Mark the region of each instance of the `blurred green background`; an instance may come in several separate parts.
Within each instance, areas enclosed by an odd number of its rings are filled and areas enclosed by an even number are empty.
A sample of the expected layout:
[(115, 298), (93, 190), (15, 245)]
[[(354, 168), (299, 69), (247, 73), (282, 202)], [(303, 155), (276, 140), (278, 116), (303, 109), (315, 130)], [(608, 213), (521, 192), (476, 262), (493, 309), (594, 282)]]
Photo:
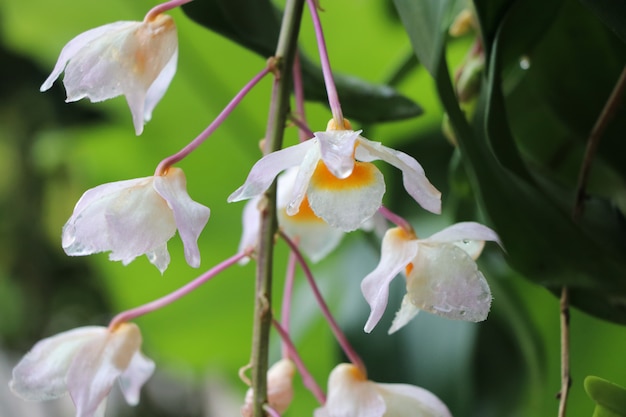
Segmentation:
[[(242, 204), (226, 204), (226, 197), (243, 182), (250, 166), (259, 158), (258, 143), (264, 134), (271, 80), (263, 80), (206, 143), (179, 165), (187, 174), (189, 195), (212, 210), (211, 218), (199, 241), (203, 264), (197, 272), (185, 264), (178, 236), (168, 242), (173, 261), (163, 277), (143, 257), (126, 266), (108, 261), (106, 253), (83, 258), (67, 258), (60, 247), (60, 231), (84, 191), (103, 183), (151, 175), (160, 160), (181, 148), (203, 130), (248, 80), (262, 68), (266, 60), (194, 23), (180, 9), (170, 12), (177, 24), (180, 43), (178, 73), (141, 137), (135, 137), (128, 109), (123, 97), (94, 105), (84, 101), (66, 105), (60, 80), (45, 95), (38, 92), (64, 44), (82, 31), (117, 20), (139, 20), (154, 3), (147, 1), (3, 0), (0, 6), (0, 200), (0, 378), (0, 417), (36, 415), (8, 393), (9, 367), (39, 339), (75, 327), (92, 324), (103, 325), (116, 313), (169, 293), (235, 252), (240, 237)], [(361, 331), (369, 310), (359, 291), (360, 280), (376, 265), (379, 251), (378, 237), (358, 231), (346, 237), (338, 251), (313, 269), (339, 321), (368, 365), (371, 379), (382, 382), (407, 382), (428, 388), (444, 400), (455, 416), (555, 416), (560, 385), (558, 298), (507, 267), (505, 253), (490, 246), (479, 262), (495, 295), (489, 320), (478, 324), (451, 322), (424, 313), (395, 335), (385, 334), (404, 291), (403, 279), (395, 279), (386, 317), (371, 335)], [(158, 373), (146, 387), (139, 407), (111, 406), (108, 416), (236, 416), (246, 388), (236, 372), (249, 361), (255, 268), (251, 264), (230, 269), (177, 303), (137, 320), (144, 337), (143, 351), (157, 362)], [(383, 166), (388, 186), (385, 203), (410, 219), (424, 237), (460, 219), (489, 221), (476, 206), (466, 173), (459, 165), (459, 154), (441, 133), (443, 113), (432, 78), (418, 65), (396, 87), (425, 110), (422, 116), (402, 121), (365, 125), (364, 136), (410, 153), (421, 162), (433, 183), (444, 192), (444, 216), (427, 215), (404, 195), (397, 172)], [(379, 0), (324, 1), (322, 17), (333, 69), (373, 83), (386, 83), (414, 53), (391, 3)], [(623, 326), (607, 322), (573, 309), (571, 322), (573, 382), (568, 417), (590, 416), (594, 407), (581, 386), (585, 376), (594, 374), (626, 386), (626, 332)], [(302, 279), (298, 279), (292, 334), (307, 365), (323, 387), (330, 370), (342, 358)], [(298, 394), (286, 416), (311, 415), (316, 403), (297, 377)], [(512, 122), (549, 130), (523, 98), (511, 102), (520, 116)], [(452, 69), (459, 65), (473, 41), (471, 35), (451, 41), (446, 52)], [(312, 130), (323, 130), (331, 114), (322, 104), (308, 103), (307, 118)], [(315, 59), (314, 34), (306, 11), (301, 34), (303, 49)], [(286, 261), (286, 249), (280, 244), (276, 264), (276, 301), (280, 296)], [(292, 128), (287, 131), (287, 144), (296, 143), (298, 133)], [(581, 5), (571, 0), (566, 6), (585, 16)], [(54, 416), (53, 406), (45, 405), (36, 412)], [(274, 334), (273, 360), (280, 355)], [(587, 89), (581, 88), (577, 97), (584, 102)], [(532, 145), (540, 151), (549, 145), (544, 142)], [(614, 59), (623, 66), (622, 54)], [(67, 409), (57, 415), (73, 415)]]

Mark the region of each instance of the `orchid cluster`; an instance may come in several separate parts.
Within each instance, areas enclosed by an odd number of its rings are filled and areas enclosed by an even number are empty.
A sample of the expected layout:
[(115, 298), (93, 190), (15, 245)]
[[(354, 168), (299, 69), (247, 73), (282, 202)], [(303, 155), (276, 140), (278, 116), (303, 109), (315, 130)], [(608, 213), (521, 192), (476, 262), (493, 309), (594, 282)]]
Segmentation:
[[(27, 400), (46, 400), (69, 393), (76, 407), (76, 417), (103, 416), (107, 396), (116, 380), (130, 406), (138, 403), (140, 389), (154, 371), (156, 364), (141, 353), (141, 333), (130, 320), (164, 307), (186, 295), (224, 270), (257, 258), (261, 249), (262, 220), (272, 184), (278, 184), (274, 216), (278, 219), (277, 235), (289, 246), (293, 262), (285, 290), (280, 322), (271, 320), (282, 341), (282, 359), (267, 371), (267, 393), (258, 393), (251, 387), (243, 401), (242, 415), (259, 417), (258, 410), (277, 417), (288, 408), (294, 396), (292, 381), (297, 372), (320, 404), (314, 417), (365, 417), (452, 416), (442, 401), (427, 390), (412, 385), (376, 383), (368, 379), (366, 367), (337, 324), (317, 286), (309, 262), (318, 262), (337, 248), (345, 233), (357, 230), (369, 231), (381, 223), (385, 228), (379, 265), (361, 281), (362, 295), (372, 310), (364, 325), (364, 332), (372, 332), (387, 308), (390, 282), (403, 272), (407, 291), (389, 333), (400, 330), (421, 310), (447, 318), (478, 322), (486, 319), (491, 305), (491, 290), (475, 262), (487, 241), (499, 242), (496, 233), (487, 227), (473, 222), (458, 223), (426, 238), (419, 238), (409, 222), (383, 206), (386, 180), (373, 161), (383, 161), (400, 170), (406, 192), (419, 206), (432, 213), (441, 213), (441, 193), (431, 184), (420, 164), (412, 156), (368, 139), (343, 116), (329, 62), (315, 0), (307, 1), (316, 32), (332, 118), (324, 130), (311, 133), (304, 120), (299, 120), (301, 143), (264, 154), (251, 168), (243, 184), (228, 197), (229, 202), (249, 200), (243, 211), (243, 232), (238, 252), (171, 294), (115, 316), (107, 327), (81, 327), (39, 341), (14, 368), (11, 388), (15, 394)], [(176, 165), (205, 141), (260, 80), (276, 71), (271, 63), (250, 80), (206, 130), (177, 153), (162, 160), (152, 176), (103, 184), (84, 192), (62, 231), (62, 247), (69, 256), (81, 256), (110, 251), (109, 259), (127, 264), (143, 254), (164, 274), (171, 259), (166, 244), (177, 231), (184, 245), (184, 256), (190, 267), (200, 267), (199, 236), (209, 219), (210, 209), (188, 196), (184, 171)], [(74, 38), (63, 48), (54, 69), (40, 90), (47, 91), (63, 71), (68, 103), (86, 97), (94, 103), (124, 94), (129, 106), (136, 135), (140, 135), (156, 104), (162, 99), (176, 71), (178, 49), (175, 23), (165, 12), (191, 0), (173, 0), (151, 9), (142, 22), (116, 22), (92, 29)], [(291, 290), (297, 264), (301, 268), (326, 320), (350, 362), (337, 365), (330, 373), (326, 394), (314, 380), (290, 337), (289, 320)], [(298, 77), (294, 76), (293, 89), (302, 89)]]

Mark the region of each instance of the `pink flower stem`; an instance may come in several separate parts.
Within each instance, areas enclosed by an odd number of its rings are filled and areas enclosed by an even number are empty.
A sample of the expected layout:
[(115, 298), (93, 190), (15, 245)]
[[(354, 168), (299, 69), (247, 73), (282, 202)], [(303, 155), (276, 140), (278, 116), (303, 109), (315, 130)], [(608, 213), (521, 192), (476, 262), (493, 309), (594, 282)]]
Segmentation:
[[(290, 115), (289, 120), (299, 129), (300, 137), (300, 141), (304, 141), (310, 139), (314, 137), (314, 133), (313, 133), (305, 122), (294, 115), (292, 115), (294, 114)], [(303, 140), (304, 136), (305, 137), (307, 138)]]
[(288, 347), (288, 355), (283, 355), (283, 356), (293, 361), (297, 368), (301, 376), (304, 386), (308, 388), (322, 406), (326, 401), (325, 394), (317, 383), (297, 352), (297, 350), (291, 339), (287, 330), (277, 321), (273, 318), (273, 325), (281, 337), (283, 344)]
[(170, 1), (160, 4), (156, 6), (149, 10), (144, 19), (145, 22), (152, 20), (162, 13), (183, 5), (192, 1), (193, 0), (170, 0)]
[(192, 141), (177, 153), (166, 158), (159, 163), (155, 171), (155, 176), (164, 174), (169, 167), (185, 158), (206, 140), (223, 122), (251, 89), (264, 77), (272, 70), (267, 66), (243, 87), (222, 111), (212, 123)]
[(384, 206), (381, 206), (377, 211), (382, 215), (388, 220), (393, 223), (407, 232), (411, 234), (415, 234), (414, 230), (410, 223), (407, 220), (393, 212)]
[(325, 40), (315, 0), (307, 0), (307, 4), (311, 14), (317, 41), (323, 75), (328, 97), (329, 103), (334, 120), (339, 129), (345, 127), (342, 111), (331, 69)]
[[(305, 104), (305, 100), (301, 67), (299, 55), (297, 53), (294, 60), (293, 75), (294, 90), (296, 113), (296, 117), (294, 118), (301, 122), (301, 124), (306, 126)], [(311, 133), (309, 128), (303, 129), (300, 124), (295, 123), (299, 128), (299, 139), (301, 143), (313, 137), (310, 133)]]
[[(281, 321), (282, 327), (288, 331), (290, 327), (291, 304), (295, 274), (295, 270), (297, 263), (296, 256), (292, 253), (290, 253), (288, 263), (284, 287), (281, 311)], [(286, 353), (288, 349), (283, 339), (282, 350), (283, 356), (287, 356)]]
[(188, 294), (218, 274), (222, 272), (242, 259), (250, 255), (250, 250), (239, 253), (217, 265), (197, 278), (175, 291), (158, 299), (138, 307), (120, 313), (113, 318), (109, 325), (109, 329), (113, 329), (122, 323), (127, 322), (136, 318), (164, 307)]
[(287, 243), (303, 270), (319, 306), (335, 337), (339, 344), (350, 361), (365, 375), (367, 375), (366, 369), (362, 360), (350, 344), (345, 335), (338, 325), (331, 313), (317, 285), (309, 267), (295, 243), (287, 236), (283, 232), (279, 232), (282, 239)]

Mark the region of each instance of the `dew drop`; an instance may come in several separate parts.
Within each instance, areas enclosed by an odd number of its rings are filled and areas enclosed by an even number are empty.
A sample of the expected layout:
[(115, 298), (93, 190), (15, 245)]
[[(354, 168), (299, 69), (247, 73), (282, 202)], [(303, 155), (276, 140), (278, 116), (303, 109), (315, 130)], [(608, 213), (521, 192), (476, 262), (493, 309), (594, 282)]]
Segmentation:
[(522, 70), (527, 70), (529, 69), (531, 64), (530, 60), (528, 56), (525, 55), (520, 58), (519, 65)]

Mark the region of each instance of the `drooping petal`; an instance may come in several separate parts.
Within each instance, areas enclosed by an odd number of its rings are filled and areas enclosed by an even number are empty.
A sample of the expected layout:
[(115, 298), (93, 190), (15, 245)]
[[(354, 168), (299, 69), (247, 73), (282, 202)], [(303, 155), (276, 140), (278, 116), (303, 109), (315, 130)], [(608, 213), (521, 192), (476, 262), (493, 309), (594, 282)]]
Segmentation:
[(163, 274), (167, 268), (169, 264), (171, 259), (167, 247), (167, 243), (164, 243), (151, 251), (146, 252), (146, 256), (151, 264), (155, 265), (159, 271)]
[(155, 363), (150, 359), (144, 356), (141, 352), (137, 351), (133, 356), (126, 370), (119, 376), (119, 383), (123, 394), (128, 404), (133, 406), (139, 404), (140, 392), (141, 388), (152, 375), (155, 369)]
[(298, 168), (292, 167), (289, 171), (297, 170), (297, 174), (295, 174), (295, 178), (290, 186), (291, 190), (288, 194), (288, 199), (286, 203), (286, 211), (288, 215), (292, 216), (298, 213), (302, 202), (305, 197), (312, 176), (320, 159), (320, 154), (319, 145), (317, 145), (317, 139), (308, 140), (313, 144), (310, 149), (305, 155)]
[(47, 91), (52, 86), (54, 82), (64, 70), (69, 60), (73, 58), (77, 53), (87, 46), (94, 40), (107, 33), (124, 32), (140, 23), (138, 22), (120, 21), (98, 27), (82, 33), (71, 40), (65, 45), (61, 52), (52, 72), (44, 82), (40, 88), (41, 92)]
[(152, 117), (152, 113), (157, 103), (162, 99), (172, 80), (177, 70), (178, 49), (177, 47), (170, 59), (161, 72), (150, 86), (146, 94), (143, 119), (146, 122), (150, 121)]
[(89, 190), (84, 193), (76, 204), (74, 210), (73, 215), (78, 216), (91, 205), (108, 196), (125, 192), (126, 189), (130, 189), (134, 187), (142, 187), (151, 180), (151, 177), (143, 177), (141, 178), (119, 181), (103, 184)]
[(228, 202), (234, 202), (248, 199), (261, 194), (267, 190), (272, 183), (275, 177), (282, 171), (293, 166), (299, 165), (309, 150), (318, 144), (311, 141), (308, 141), (268, 154), (255, 163), (248, 175), (244, 184), (240, 187), (228, 197)]
[(458, 246), (470, 255), (473, 259), (477, 259), (482, 251), (485, 241), (494, 241), (500, 244), (499, 236), (491, 229), (481, 224), (474, 222), (461, 222), (448, 227), (440, 231), (425, 239), (422, 239), (422, 242), (430, 242), (453, 243)]
[(401, 306), (396, 315), (388, 332), (391, 335), (404, 326), (410, 321), (419, 313), (420, 309), (415, 306), (410, 300), (406, 293), (402, 301)]
[(57, 398), (67, 393), (66, 375), (75, 354), (94, 338), (101, 339), (106, 337), (106, 328), (91, 326), (79, 328), (58, 334), (40, 341), (26, 354), (14, 369), (10, 386), (11, 390), (20, 397), (29, 401), (39, 401)]
[[(258, 206), (262, 197), (258, 196), (249, 200), (244, 207), (242, 218), (242, 227), (243, 229), (238, 251), (240, 253), (249, 248), (256, 248), (258, 242), (258, 238), (260, 227), (260, 222), (261, 220)], [(249, 261), (249, 258), (244, 258), (238, 263), (245, 264)]]
[(418, 245), (416, 240), (411, 239), (404, 230), (397, 228), (387, 230), (382, 242), (381, 258), (377, 267), (362, 280), (361, 287), (362, 292), (371, 309), (370, 315), (365, 325), (364, 331), (370, 333), (382, 316), (387, 305), (390, 283), (396, 275), (402, 271), (415, 257), (418, 251)]
[(63, 49), (53, 71), (41, 87), (41, 92), (49, 89), (61, 72), (66, 71), (63, 81), (67, 94), (67, 102), (72, 102), (87, 97), (94, 103), (121, 95), (125, 96), (132, 114), (136, 135), (142, 134), (144, 122), (150, 119), (154, 106), (162, 97), (172, 79), (176, 69), (177, 41), (176, 27), (171, 17), (161, 14), (150, 20), (141, 22), (118, 22), (92, 29), (72, 39)]
[(358, 229), (364, 222), (373, 216), (380, 207), (385, 190), (384, 178), (378, 169), (371, 163), (356, 162), (351, 175), (344, 179), (339, 179), (330, 172), (322, 160), (320, 161), (311, 179), (307, 193), (310, 205), (314, 212), (332, 226), (347, 232)]
[(148, 89), (170, 60), (177, 48), (176, 28), (171, 16), (161, 15), (152, 22), (121, 22), (127, 24), (117, 26), (112, 30), (102, 33), (98, 38), (92, 39), (70, 59), (65, 69), (64, 83), (67, 93), (67, 101), (75, 101), (87, 96), (92, 102), (99, 102), (122, 94), (141, 97), (140, 102), (132, 104), (141, 107), (141, 109), (131, 107), (131, 113), (138, 113), (143, 120), (145, 98)]
[(420, 243), (417, 257), (414, 262), (414, 268), (407, 277), (407, 297), (415, 307), (447, 318), (478, 322), (486, 319), (491, 305), (491, 292), (483, 274), (479, 271), (475, 262), (467, 253), (455, 245), (448, 243)]
[(133, 121), (137, 136), (142, 133), (144, 123), (151, 118), (152, 111), (167, 89), (176, 71), (178, 44), (176, 29), (173, 19), (167, 15), (162, 14), (150, 21), (144, 22), (124, 43), (120, 55), (127, 58), (127, 62), (122, 61), (119, 69), (120, 73), (114, 76), (125, 76), (125, 82), (121, 85), (133, 117)]
[(81, 256), (111, 250), (110, 259), (122, 261), (125, 265), (142, 254), (150, 252), (161, 246), (175, 234), (176, 226), (172, 212), (164, 201), (152, 188), (153, 177), (142, 178), (101, 185), (87, 191), (77, 204), (72, 215), (64, 227), (62, 245), (67, 254), (71, 256)]
[(422, 167), (415, 159), (404, 153), (384, 146), (378, 142), (371, 141), (362, 137), (359, 137), (355, 155), (357, 160), (368, 162), (380, 159), (394, 166), (402, 171), (403, 181), (404, 187), (412, 198), (425, 209), (429, 211), (437, 214), (441, 212), (441, 194), (428, 180)]
[[(153, 180), (140, 187), (135, 187), (117, 195), (113, 200), (104, 200), (99, 204), (92, 205), (89, 212), (93, 217), (104, 216), (104, 229), (99, 232), (107, 234), (109, 247), (103, 250), (111, 250), (109, 260), (120, 261), (125, 265), (132, 261), (137, 257), (160, 248), (175, 234), (176, 228), (175, 218), (171, 210), (163, 199), (153, 188)], [(84, 221), (82, 227), (88, 227)], [(85, 222), (87, 219), (87, 213), (85, 213)]]
[(351, 364), (340, 364), (334, 368), (329, 377), (328, 386), (328, 396), (327, 401), (323, 408), (315, 410), (315, 417), (382, 417), (387, 415), (385, 402), (378, 390), (375, 383), (368, 381), (358, 368)]
[(141, 336), (138, 327), (131, 323), (124, 323), (112, 332), (107, 331), (104, 337), (90, 340), (88, 344), (78, 351), (67, 373), (67, 386), (77, 411), (76, 417), (92, 417), (96, 412), (109, 393), (115, 380), (127, 369), (133, 357), (141, 345)]
[(104, 33), (98, 38), (94, 39), (71, 58), (66, 65), (63, 81), (67, 95), (66, 102), (74, 102), (86, 97), (92, 102), (100, 102), (123, 94), (127, 90), (134, 91), (128, 88), (134, 80), (125, 78), (129, 69), (124, 63), (126, 57), (120, 56), (120, 51), (124, 50), (124, 45), (128, 37), (141, 26), (141, 22), (125, 22), (129, 24), (110, 32)]
[(420, 387), (406, 384), (393, 384), (377, 383), (376, 387), (384, 399), (387, 409), (384, 417), (453, 417), (445, 404), (436, 396), (429, 391)]
[(175, 223), (184, 246), (185, 257), (188, 264), (193, 267), (198, 267), (200, 264), (200, 254), (197, 242), (199, 235), (206, 224), (210, 215), (210, 209), (192, 200), (186, 190), (186, 179), (182, 170), (171, 166), (166, 175), (154, 177), (154, 188), (159, 195), (166, 201), (168, 206), (172, 210)]
[(355, 142), (362, 131), (342, 130), (329, 130), (331, 131), (318, 132), (314, 133), (315, 137), (319, 140), (321, 158), (328, 169), (333, 175), (339, 179), (345, 179), (351, 175), (354, 165), (354, 156)]

